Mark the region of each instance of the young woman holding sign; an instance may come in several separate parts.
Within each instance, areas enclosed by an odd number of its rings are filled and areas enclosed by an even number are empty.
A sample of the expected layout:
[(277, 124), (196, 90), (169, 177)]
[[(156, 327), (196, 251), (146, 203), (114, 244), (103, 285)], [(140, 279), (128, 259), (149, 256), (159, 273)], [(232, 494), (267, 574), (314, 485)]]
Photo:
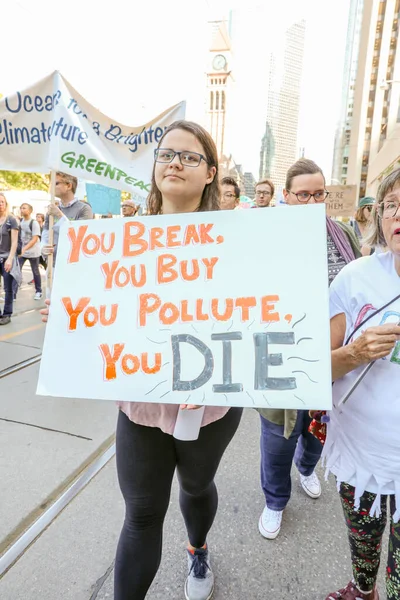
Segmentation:
[[(120, 406), (116, 436), (118, 478), (126, 506), (126, 515), (118, 546), (115, 567), (115, 600), (143, 600), (159, 568), (161, 559), (163, 522), (168, 508), (173, 477), (176, 468), (180, 485), (180, 505), (187, 529), (189, 542), (187, 550), (188, 570), (184, 593), (187, 600), (208, 600), (213, 596), (214, 580), (206, 538), (216, 515), (218, 499), (214, 478), (221, 459), (239, 424), (243, 409), (223, 407), (206, 407), (198, 439), (194, 441), (179, 441), (172, 436), (180, 410), (196, 410), (196, 406), (146, 403), (142, 402), (122, 402)], [(147, 210), (150, 215), (185, 213), (219, 210), (218, 160), (216, 147), (210, 135), (199, 125), (186, 121), (177, 121), (166, 130), (155, 153), (155, 161)], [(48, 309), (42, 312), (47, 321)]]

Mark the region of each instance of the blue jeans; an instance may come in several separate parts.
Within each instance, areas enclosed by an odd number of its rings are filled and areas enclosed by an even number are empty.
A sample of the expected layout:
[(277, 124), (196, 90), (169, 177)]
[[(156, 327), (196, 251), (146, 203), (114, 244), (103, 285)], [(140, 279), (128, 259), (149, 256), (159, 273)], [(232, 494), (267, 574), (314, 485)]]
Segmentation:
[(311, 420), (307, 411), (299, 410), (295, 427), (289, 439), (283, 436), (284, 429), (283, 425), (277, 425), (267, 420), (261, 416), (261, 482), (267, 505), (270, 509), (278, 511), (284, 510), (290, 498), (291, 492), (291, 470), (293, 459), (299, 472), (305, 476), (311, 475), (316, 467), (322, 451), (322, 443), (307, 431)]
[(27, 260), (29, 261), (34, 279), (35, 289), (36, 292), (42, 293), (41, 277), (39, 269), (40, 259), (39, 257), (31, 258), (20, 256), (19, 259), (19, 263), (22, 271), (24, 265)]
[(3, 278), (3, 283), (5, 295), (5, 302), (4, 306), (3, 313), (0, 312), (0, 316), (11, 316), (13, 312), (13, 282), (14, 280), (10, 273), (6, 272), (4, 266), (6, 259), (0, 258), (0, 274)]

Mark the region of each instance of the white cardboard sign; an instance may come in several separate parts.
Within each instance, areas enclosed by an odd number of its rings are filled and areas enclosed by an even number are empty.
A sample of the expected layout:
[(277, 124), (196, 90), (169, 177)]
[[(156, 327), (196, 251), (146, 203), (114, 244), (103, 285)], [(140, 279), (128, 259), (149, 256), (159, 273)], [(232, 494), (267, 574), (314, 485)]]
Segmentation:
[(72, 222), (61, 229), (51, 308), (42, 357), (38, 393), (44, 395), (115, 400), (279, 408), (326, 409), (331, 408), (331, 384), (325, 206), (293, 206), (284, 210), (220, 211), (128, 219), (99, 220)]

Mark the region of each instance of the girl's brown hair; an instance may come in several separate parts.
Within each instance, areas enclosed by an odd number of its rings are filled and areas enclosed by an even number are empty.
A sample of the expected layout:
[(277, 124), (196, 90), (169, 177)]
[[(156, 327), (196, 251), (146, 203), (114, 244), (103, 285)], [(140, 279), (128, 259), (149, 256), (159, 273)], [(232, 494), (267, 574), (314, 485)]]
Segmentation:
[(364, 209), (367, 207), (365, 206), (362, 207), (357, 209), (355, 216), (355, 221), (359, 223), (364, 224), (368, 222), (368, 220), (365, 216), (364, 213)]
[[(157, 146), (160, 147), (166, 135), (170, 132), (176, 129), (181, 129), (190, 133), (195, 136), (202, 146), (207, 161), (208, 167), (215, 167), (216, 171), (213, 181), (205, 186), (199, 206), (196, 211), (212, 211), (220, 209), (220, 193), (218, 173), (218, 156), (215, 144), (209, 133), (202, 127), (196, 123), (190, 121), (180, 120), (173, 123), (166, 129)], [(156, 184), (155, 177), (155, 163), (154, 163), (151, 181), (151, 188), (150, 193), (147, 199), (147, 214), (152, 215), (156, 215), (162, 213), (162, 195)]]
[(314, 161), (305, 158), (301, 158), (289, 168), (286, 178), (285, 189), (290, 191), (291, 186), (294, 178), (301, 175), (313, 175), (319, 173), (325, 178), (322, 170)]

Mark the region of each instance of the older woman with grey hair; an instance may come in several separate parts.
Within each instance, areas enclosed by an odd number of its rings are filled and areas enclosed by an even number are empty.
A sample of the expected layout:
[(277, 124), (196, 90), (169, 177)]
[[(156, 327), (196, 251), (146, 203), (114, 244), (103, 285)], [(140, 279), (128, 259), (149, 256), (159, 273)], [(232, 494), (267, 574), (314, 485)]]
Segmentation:
[(323, 455), (328, 470), (336, 476), (348, 531), (352, 559), (353, 579), (347, 586), (329, 595), (326, 600), (378, 600), (379, 596), (376, 586), (383, 534), (389, 512), (390, 516), (389, 547), (386, 579), (387, 600), (399, 600), (400, 594), (400, 325), (400, 168), (385, 178), (379, 189), (366, 242), (372, 247), (386, 245), (388, 252), (376, 253), (349, 263), (339, 274), (330, 287), (333, 400), (334, 407), (331, 413)]

